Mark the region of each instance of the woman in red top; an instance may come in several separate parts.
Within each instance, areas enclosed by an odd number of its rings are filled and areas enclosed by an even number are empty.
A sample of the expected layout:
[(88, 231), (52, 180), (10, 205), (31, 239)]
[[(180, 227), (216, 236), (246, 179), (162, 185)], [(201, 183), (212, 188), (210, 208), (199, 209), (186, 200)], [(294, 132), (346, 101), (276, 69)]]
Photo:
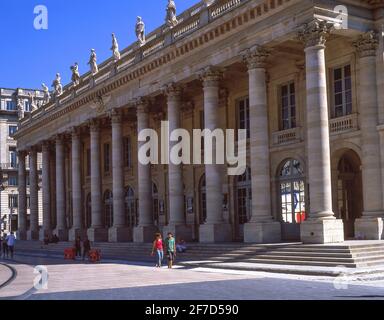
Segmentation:
[(164, 258), (163, 243), (162, 237), (160, 233), (158, 233), (155, 235), (155, 239), (153, 243), (152, 253), (151, 255), (153, 256), (156, 249), (157, 257), (157, 262), (156, 266), (157, 268), (161, 268), (163, 259)]

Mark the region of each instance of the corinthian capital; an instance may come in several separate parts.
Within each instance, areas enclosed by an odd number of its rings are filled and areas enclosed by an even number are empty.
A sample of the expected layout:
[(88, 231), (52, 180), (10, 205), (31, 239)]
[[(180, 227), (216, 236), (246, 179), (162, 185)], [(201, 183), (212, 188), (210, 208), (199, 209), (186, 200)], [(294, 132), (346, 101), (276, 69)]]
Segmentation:
[(111, 120), (112, 124), (118, 124), (122, 122), (122, 114), (121, 110), (114, 108), (109, 112), (109, 116)]
[(263, 47), (257, 45), (247, 50), (243, 53), (243, 59), (246, 64), (247, 64), (248, 68), (248, 69), (265, 68), (267, 60), (270, 54), (270, 50), (267, 49)]
[(202, 80), (205, 87), (218, 87), (223, 77), (223, 70), (220, 68), (210, 66), (200, 71), (200, 79)]
[(149, 100), (143, 97), (138, 97), (134, 102), (134, 104), (137, 110), (137, 113), (148, 113), (149, 111)]
[(328, 37), (333, 28), (333, 24), (323, 20), (315, 19), (310, 22), (305, 24), (298, 33), (299, 40), (303, 42), (306, 48), (316, 46), (325, 46)]
[(179, 85), (173, 82), (164, 86), (162, 90), (163, 90), (164, 95), (165, 95), (169, 98), (180, 98), (181, 96), (182, 91), (182, 87)]
[(378, 34), (374, 31), (370, 31), (360, 35), (360, 36), (357, 41), (356, 40), (353, 44), (357, 49), (358, 54), (359, 52), (360, 57), (374, 56), (376, 55), (376, 51), (379, 43), (378, 38)]

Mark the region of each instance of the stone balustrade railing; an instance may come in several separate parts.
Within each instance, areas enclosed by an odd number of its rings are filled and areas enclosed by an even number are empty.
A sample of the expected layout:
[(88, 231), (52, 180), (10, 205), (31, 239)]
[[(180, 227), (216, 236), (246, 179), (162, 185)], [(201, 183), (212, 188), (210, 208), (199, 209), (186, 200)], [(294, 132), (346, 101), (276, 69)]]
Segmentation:
[(290, 129), (276, 132), (272, 134), (272, 143), (274, 146), (300, 142), (302, 139), (302, 130), (301, 126), (296, 128)]
[(353, 114), (342, 117), (340, 117), (333, 119), (330, 120), (330, 131), (331, 135), (354, 131), (358, 130), (358, 114)]

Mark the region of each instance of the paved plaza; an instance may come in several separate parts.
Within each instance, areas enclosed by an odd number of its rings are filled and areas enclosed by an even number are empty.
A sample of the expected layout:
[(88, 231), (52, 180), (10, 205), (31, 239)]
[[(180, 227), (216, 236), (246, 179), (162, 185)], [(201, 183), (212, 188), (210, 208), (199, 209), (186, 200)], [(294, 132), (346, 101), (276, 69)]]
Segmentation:
[[(186, 269), (181, 267), (171, 270), (165, 269), (156, 269), (148, 263), (120, 262), (115, 261), (93, 264), (78, 262), (69, 262), (56, 258), (46, 258), (27, 256), (17, 256), (15, 261), (1, 261), (16, 270), (16, 276), (10, 284), (0, 289), (0, 299), (25, 300), (197, 300), (305, 300), (384, 299), (384, 281), (369, 282), (363, 281), (350, 282), (334, 278), (276, 274), (270, 273), (207, 269), (203, 268)], [(48, 271), (48, 288), (40, 290), (34, 289), (34, 279), (40, 275), (34, 273), (34, 267), (38, 265), (46, 266)], [(9, 268), (1, 264), (0, 273), (0, 280), (4, 282), (13, 275)]]

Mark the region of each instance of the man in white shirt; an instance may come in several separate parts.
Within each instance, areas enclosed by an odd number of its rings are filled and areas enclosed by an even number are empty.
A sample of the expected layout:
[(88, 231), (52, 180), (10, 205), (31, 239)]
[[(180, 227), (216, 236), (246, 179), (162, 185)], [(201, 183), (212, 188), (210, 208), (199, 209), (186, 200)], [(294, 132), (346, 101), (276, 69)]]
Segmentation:
[(11, 232), (11, 234), (7, 236), (6, 240), (10, 254), (11, 254), (11, 259), (13, 259), (14, 251), (14, 247), (16, 238), (15, 237), (13, 232)]

